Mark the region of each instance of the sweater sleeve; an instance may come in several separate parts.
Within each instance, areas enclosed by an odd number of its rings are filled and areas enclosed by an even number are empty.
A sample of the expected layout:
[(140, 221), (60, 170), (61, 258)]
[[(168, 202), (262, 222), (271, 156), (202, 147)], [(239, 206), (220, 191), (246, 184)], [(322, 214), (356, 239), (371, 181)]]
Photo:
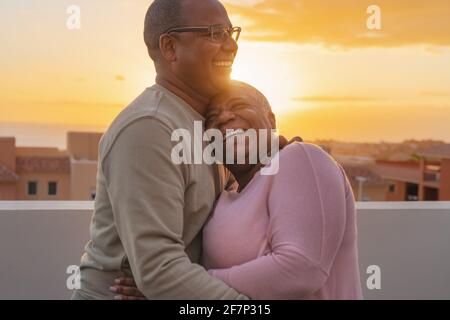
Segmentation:
[(131, 124), (121, 132), (101, 164), (106, 180), (108, 192), (113, 209), (114, 218), (120, 238), (127, 256), (138, 288), (149, 299), (247, 299), (221, 281), (209, 275), (204, 268), (191, 262), (185, 251), (182, 235), (185, 227), (183, 223), (184, 197), (187, 175), (185, 167), (175, 165), (171, 160), (172, 141), (170, 129), (156, 119), (144, 118)]
[(211, 274), (223, 280), (229, 285), (252, 299), (297, 299), (315, 292), (322, 288), (326, 281), (343, 237), (346, 218), (346, 179), (338, 165), (319, 147), (308, 144), (295, 144), (281, 152), (279, 171), (272, 179), (268, 197), (269, 225), (267, 236), (271, 251), (267, 254), (249, 262), (228, 269), (210, 270)]

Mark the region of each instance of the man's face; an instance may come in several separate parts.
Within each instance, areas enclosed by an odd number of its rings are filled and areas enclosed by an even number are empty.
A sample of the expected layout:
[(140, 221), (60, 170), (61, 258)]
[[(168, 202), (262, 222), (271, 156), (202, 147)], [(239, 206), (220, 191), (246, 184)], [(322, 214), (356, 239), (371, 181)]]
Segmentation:
[[(185, 83), (200, 94), (209, 98), (226, 88), (229, 84), (232, 65), (238, 49), (236, 42), (232, 38), (228, 37), (224, 42), (212, 42), (209, 33), (186, 32), (188, 33), (175, 33), (177, 39), (176, 52), (177, 61), (173, 64), (174, 73)], [(186, 18), (184, 27), (192, 27), (216, 25), (222, 25), (225, 27), (231, 27), (231, 23), (224, 7), (216, 0), (187, 0), (183, 2), (183, 14)]]

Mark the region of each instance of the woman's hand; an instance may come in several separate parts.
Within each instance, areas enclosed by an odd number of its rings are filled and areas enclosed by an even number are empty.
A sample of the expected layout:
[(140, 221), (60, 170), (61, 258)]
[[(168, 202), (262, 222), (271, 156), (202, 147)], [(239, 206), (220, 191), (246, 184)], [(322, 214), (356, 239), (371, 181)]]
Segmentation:
[(288, 141), (285, 136), (280, 135), (279, 137), (278, 135), (280, 147), (280, 150), (282, 150), (289, 145), (296, 142), (303, 142), (303, 139), (297, 136)]
[(292, 139), (289, 142), (284, 136), (280, 135), (279, 138), (279, 149), (281, 150), (285, 148), (286, 146), (296, 142), (303, 142), (303, 140), (302, 138), (297, 136)]
[(123, 277), (115, 279), (115, 285), (110, 287), (110, 291), (111, 291), (117, 294), (114, 298), (116, 300), (147, 300), (143, 294), (139, 291), (133, 278), (127, 278)]

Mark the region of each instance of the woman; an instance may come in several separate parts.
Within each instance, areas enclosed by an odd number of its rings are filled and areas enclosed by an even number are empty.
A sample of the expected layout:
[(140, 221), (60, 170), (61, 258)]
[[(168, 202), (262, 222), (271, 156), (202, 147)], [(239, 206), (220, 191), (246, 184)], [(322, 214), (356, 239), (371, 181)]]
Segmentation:
[[(235, 188), (223, 192), (218, 200), (213, 214), (204, 228), (204, 265), (210, 274), (252, 299), (362, 299), (358, 265), (356, 223), (354, 197), (342, 168), (320, 148), (312, 144), (294, 143), (279, 151), (279, 172), (274, 175), (261, 175), (262, 164), (225, 164), (236, 179)], [(229, 129), (276, 129), (275, 118), (265, 97), (255, 88), (240, 82), (234, 82), (229, 90), (220, 94), (212, 101), (206, 127), (219, 129), (224, 133)], [(114, 290), (122, 293), (121, 299), (131, 299), (142, 296), (136, 288), (125, 290), (120, 285)], [(119, 283), (131, 285), (132, 279), (125, 280)], [(247, 160), (249, 150), (247, 145)]]

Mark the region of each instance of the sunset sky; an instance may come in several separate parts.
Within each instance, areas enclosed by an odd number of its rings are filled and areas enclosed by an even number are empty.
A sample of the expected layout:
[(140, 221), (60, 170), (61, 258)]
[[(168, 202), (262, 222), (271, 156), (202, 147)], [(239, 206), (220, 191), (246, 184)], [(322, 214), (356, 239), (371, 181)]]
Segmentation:
[[(233, 23), (243, 28), (240, 49), (234, 66), (233, 77), (250, 83), (260, 89), (268, 98), (277, 114), (281, 134), (299, 135), (309, 140), (324, 138), (348, 141), (399, 141), (412, 138), (450, 140), (450, 0), (344, 0), (336, 1), (314, 0), (242, 0), (225, 2)], [(29, 135), (41, 125), (82, 126), (105, 129), (115, 116), (145, 88), (153, 84), (155, 73), (142, 39), (143, 18), (151, 1), (135, 0), (13, 0), (0, 2), (0, 126), (15, 128), (11, 124), (30, 124)], [(375, 3), (381, 8), (382, 30), (367, 30), (367, 7)], [(81, 7), (81, 30), (71, 30), (66, 27), (67, 7), (73, 3)], [(5, 130), (0, 130), (0, 135), (5, 135)]]

